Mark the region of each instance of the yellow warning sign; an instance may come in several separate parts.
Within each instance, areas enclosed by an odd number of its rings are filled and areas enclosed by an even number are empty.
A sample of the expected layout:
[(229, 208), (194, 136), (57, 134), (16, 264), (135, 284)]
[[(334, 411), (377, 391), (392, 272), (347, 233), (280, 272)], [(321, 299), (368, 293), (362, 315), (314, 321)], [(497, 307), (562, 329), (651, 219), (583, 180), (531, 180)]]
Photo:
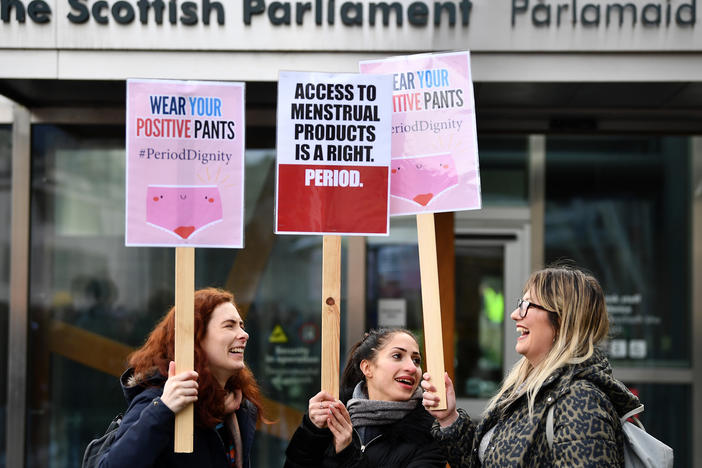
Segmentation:
[(280, 325), (276, 325), (273, 330), (269, 337), (269, 342), (274, 343), (287, 343), (288, 339), (283, 329)]

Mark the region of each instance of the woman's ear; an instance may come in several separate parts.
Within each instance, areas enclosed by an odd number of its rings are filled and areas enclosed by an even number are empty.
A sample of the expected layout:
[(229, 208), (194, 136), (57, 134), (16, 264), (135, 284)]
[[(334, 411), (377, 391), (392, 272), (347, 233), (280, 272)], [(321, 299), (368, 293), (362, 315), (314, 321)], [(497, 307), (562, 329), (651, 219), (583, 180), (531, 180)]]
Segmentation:
[(372, 378), (372, 373), (370, 363), (369, 361), (365, 359), (361, 361), (359, 366), (366, 379)]

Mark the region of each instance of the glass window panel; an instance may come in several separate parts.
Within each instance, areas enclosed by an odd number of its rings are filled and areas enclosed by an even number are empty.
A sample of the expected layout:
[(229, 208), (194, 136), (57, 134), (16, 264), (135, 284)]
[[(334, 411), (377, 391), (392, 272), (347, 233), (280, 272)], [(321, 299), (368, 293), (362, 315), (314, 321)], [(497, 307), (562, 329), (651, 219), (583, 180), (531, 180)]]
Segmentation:
[(524, 136), (487, 135), (489, 136), (478, 136), (479, 158), (483, 206), (499, 206), (503, 205), (518, 206), (526, 206), (528, 202), (528, 139)]
[(414, 332), (421, 341), (422, 331), (421, 284), (417, 238), (416, 216), (391, 218), (390, 236), (386, 237), (367, 237), (367, 285), (366, 324), (367, 328), (374, 328), (386, 325), (404, 327)]
[(504, 312), (504, 246), (479, 245), (457, 240), (455, 249), (456, 307), (455, 332), (455, 389), (458, 398), (490, 398), (496, 393), (503, 376)]
[(73, 467), (80, 464), (85, 446), (90, 439), (103, 432), (114, 415), (124, 409), (124, 400), (116, 378), (124, 365), (112, 363), (110, 353), (100, 350), (112, 346), (125, 355), (128, 350), (141, 344), (155, 322), (173, 301), (173, 279), (174, 257), (172, 249), (124, 248), (124, 130), (122, 126), (69, 126), (35, 125), (32, 131), (30, 296), (29, 370), (27, 466)]
[[(266, 397), (291, 410), (279, 414), (276, 425), (296, 427), (307, 409), (309, 399), (319, 391), (321, 379), (321, 322), (322, 236), (275, 236), (275, 243), (258, 286), (255, 300), (247, 317), (248, 322), (256, 337), (247, 348), (247, 360), (258, 380)], [(256, 465), (261, 466), (282, 466), (284, 462), (284, 452), (292, 433), (280, 438), (267, 436), (260, 433), (256, 440)], [(340, 349), (340, 365), (343, 366), (347, 345), (343, 339), (345, 333), (342, 325)], [(344, 268), (342, 267), (341, 311), (345, 310)], [(345, 248), (342, 243), (342, 266), (346, 260)]]
[(689, 330), (691, 325), (690, 284), (690, 174), (689, 139), (680, 137), (549, 137), (547, 141), (545, 230), (545, 258), (547, 263), (562, 259), (570, 259), (593, 272), (605, 290), (612, 328), (610, 355), (615, 364), (633, 366), (661, 365), (686, 367), (690, 365), (691, 345)]
[(12, 127), (8, 125), (0, 125), (0, 219), (6, 220), (0, 229), (0, 381), (3, 385), (0, 385), (0, 465), (4, 466), (5, 460), (7, 388), (7, 350), (9, 303), (10, 273), (10, 246), (11, 193)]

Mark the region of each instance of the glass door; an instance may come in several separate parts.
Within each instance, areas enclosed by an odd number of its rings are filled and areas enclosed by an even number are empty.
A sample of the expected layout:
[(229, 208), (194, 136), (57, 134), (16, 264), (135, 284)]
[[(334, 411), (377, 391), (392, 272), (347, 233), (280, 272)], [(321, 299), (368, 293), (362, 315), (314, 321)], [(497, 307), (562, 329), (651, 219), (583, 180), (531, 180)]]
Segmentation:
[(454, 356), (455, 371), (454, 382), (458, 406), (464, 408), (472, 418), (479, 418), (484, 410), (488, 401), (497, 391), (506, 373), (517, 360), (518, 356), (514, 350), (515, 339), (514, 326), (509, 317), (514, 303), (521, 294), (521, 286), (527, 273), (524, 233), (519, 229), (505, 232), (465, 232), (456, 234), (455, 251), (456, 306), (455, 311)]

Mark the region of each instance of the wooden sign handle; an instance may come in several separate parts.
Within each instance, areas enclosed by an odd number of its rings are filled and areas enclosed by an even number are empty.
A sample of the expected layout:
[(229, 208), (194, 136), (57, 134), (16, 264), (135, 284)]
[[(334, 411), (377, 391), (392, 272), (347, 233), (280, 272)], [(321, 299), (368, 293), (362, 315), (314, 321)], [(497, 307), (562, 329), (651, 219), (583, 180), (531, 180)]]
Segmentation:
[[(194, 369), (194, 247), (176, 247), (175, 276), (175, 352), (176, 374)], [(193, 445), (194, 404), (190, 404), (175, 415), (174, 453), (193, 453)]]
[(439, 405), (435, 408), (442, 410), (447, 408), (444, 375), (445, 371), (444, 366), (442, 335), (441, 310), (439, 288), (438, 264), (437, 255), (434, 213), (423, 213), (417, 215), (417, 222), (422, 301), (425, 346), (427, 371), (431, 374), (433, 384), (437, 390), (437, 394), (440, 398)]
[(341, 251), (341, 236), (323, 236), (323, 267), (322, 290), (322, 324), (321, 389), (333, 395), (335, 399), (339, 398), (340, 314)]

